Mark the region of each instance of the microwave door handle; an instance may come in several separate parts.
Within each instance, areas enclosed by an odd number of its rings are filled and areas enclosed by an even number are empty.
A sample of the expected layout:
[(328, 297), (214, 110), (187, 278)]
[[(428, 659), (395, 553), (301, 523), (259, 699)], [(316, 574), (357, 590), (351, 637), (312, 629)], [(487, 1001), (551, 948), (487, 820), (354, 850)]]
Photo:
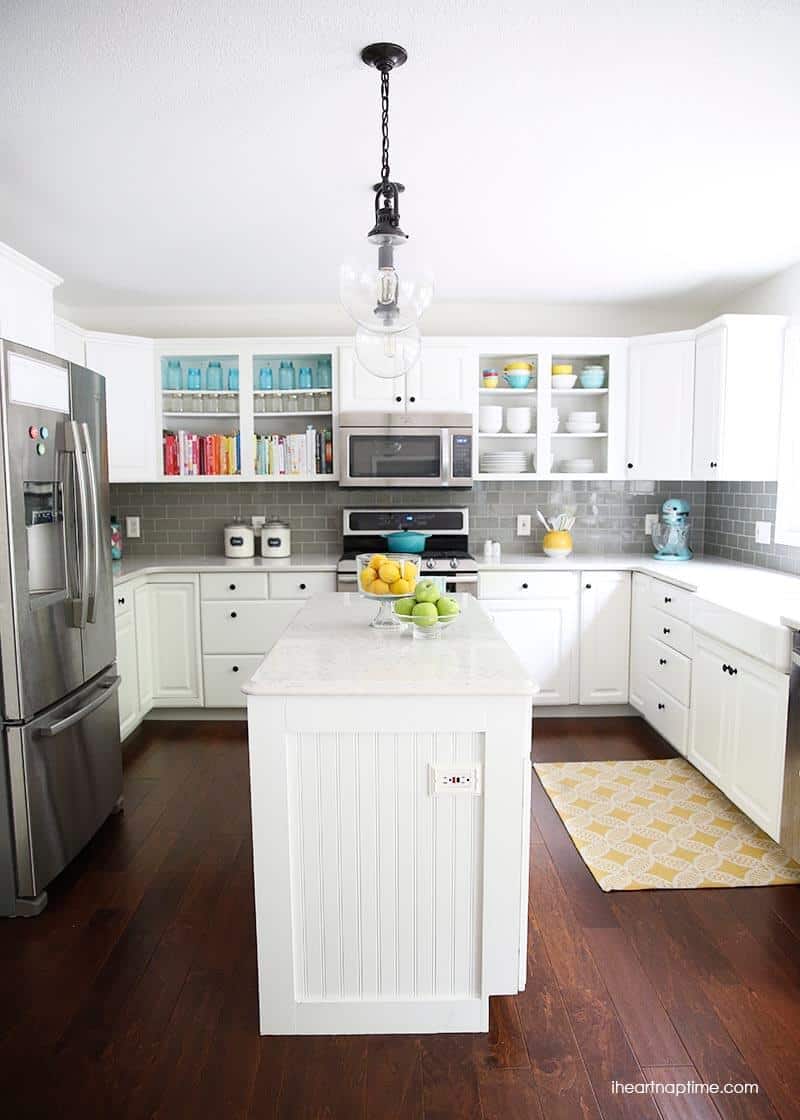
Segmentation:
[(90, 714), (106, 703), (117, 690), (121, 683), (121, 677), (117, 676), (105, 681), (101, 684), (102, 691), (91, 699), (88, 703), (75, 712), (55, 722), (36, 730), (38, 735), (44, 737), (54, 737), (80, 722)]
[(441, 476), (440, 480), (443, 486), (449, 485), (452, 480), (451, 465), (450, 440), (451, 438), (449, 429), (445, 428), (441, 430)]
[(99, 582), (101, 546), (99, 496), (98, 486), (90, 433), (88, 423), (80, 422), (80, 428), (83, 438), (87, 470), (90, 507), (93, 525), (92, 543), (91, 588), (87, 595), (87, 623), (94, 623), (96, 619), (96, 602)]
[(89, 519), (88, 490), (85, 469), (85, 460), (81, 450), (81, 438), (78, 422), (70, 420), (65, 423), (65, 440), (66, 450), (73, 456), (78, 495), (78, 511), (81, 528), (78, 546), (79, 562), (79, 597), (71, 600), (72, 613), (71, 624), (73, 628), (85, 628), (88, 616), (89, 550)]

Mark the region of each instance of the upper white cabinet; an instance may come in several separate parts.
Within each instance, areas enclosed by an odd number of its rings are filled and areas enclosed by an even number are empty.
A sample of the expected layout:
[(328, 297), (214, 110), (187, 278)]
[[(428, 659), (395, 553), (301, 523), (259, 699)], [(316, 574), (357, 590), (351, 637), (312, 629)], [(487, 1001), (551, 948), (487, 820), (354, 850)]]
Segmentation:
[(54, 353), (64, 359), (84, 366), (86, 362), (85, 333), (79, 326), (56, 316), (54, 330)]
[(106, 381), (109, 469), (110, 482), (156, 481), (159, 456), (156, 398), (156, 370), (152, 340), (136, 337), (88, 332), (85, 344), (85, 363), (87, 367), (103, 375)]
[(774, 480), (777, 476), (777, 456), (785, 327), (785, 318), (778, 316), (730, 315), (700, 327), (696, 335), (693, 430), (692, 477), (699, 480)]
[(0, 336), (30, 347), (49, 352), (54, 351), (54, 311), (53, 296), (54, 288), (61, 283), (61, 278), (4, 244), (0, 243)]
[(592, 704), (627, 703), (629, 694), (629, 667), (631, 580), (630, 572), (586, 571), (581, 574), (580, 693), (580, 704)]
[(789, 677), (729, 647), (696, 633), (693, 669), (694, 677), (688, 759), (775, 840), (779, 840), (788, 702)]
[(685, 332), (667, 335), (658, 335), (633, 339), (629, 349), (629, 366), (625, 477), (651, 479), (689, 479), (692, 467), (692, 423), (694, 380), (695, 344), (693, 333)]
[(406, 376), (392, 380), (377, 377), (365, 369), (358, 360), (353, 347), (344, 345), (340, 350), (340, 368), (339, 403), (341, 411), (368, 411), (372, 410), (393, 412), (412, 411), (472, 411), (474, 406), (474, 379), (472, 372), (476, 359), (472, 351), (465, 347), (441, 346), (428, 342), (423, 347), (420, 359)]

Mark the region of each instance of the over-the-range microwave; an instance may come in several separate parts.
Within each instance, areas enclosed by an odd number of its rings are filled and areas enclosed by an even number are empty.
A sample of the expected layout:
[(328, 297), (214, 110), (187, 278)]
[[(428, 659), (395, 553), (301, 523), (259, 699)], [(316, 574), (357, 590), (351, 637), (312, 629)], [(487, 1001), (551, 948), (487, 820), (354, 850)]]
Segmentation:
[(339, 483), (344, 486), (419, 487), (470, 487), (472, 483), (472, 415), (468, 413), (421, 413), (348, 412), (340, 414), (341, 460), (343, 466)]

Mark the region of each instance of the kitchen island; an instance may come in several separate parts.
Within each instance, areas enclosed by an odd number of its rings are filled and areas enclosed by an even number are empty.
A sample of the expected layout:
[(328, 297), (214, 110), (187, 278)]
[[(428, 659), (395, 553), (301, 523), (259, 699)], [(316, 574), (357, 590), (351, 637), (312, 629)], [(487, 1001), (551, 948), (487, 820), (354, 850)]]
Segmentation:
[(369, 628), (376, 606), (355, 594), (321, 594), (306, 604), (245, 687), (247, 697), (261, 1034), (427, 1033), (487, 1031), (489, 995), (514, 994), (525, 986), (530, 810), (530, 757), (533, 684), (476, 599), (464, 595), (461, 616), (438, 640), (415, 640), (407, 630), (386, 634)]

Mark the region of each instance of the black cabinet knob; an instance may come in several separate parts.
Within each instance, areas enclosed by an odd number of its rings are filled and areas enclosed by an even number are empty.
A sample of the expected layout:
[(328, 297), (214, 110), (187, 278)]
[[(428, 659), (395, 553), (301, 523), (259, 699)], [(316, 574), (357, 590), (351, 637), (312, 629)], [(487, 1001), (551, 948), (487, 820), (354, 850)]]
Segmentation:
[(734, 667), (731, 667), (730, 671), (731, 675), (738, 675), (738, 669)]
[(396, 402), (399, 403), (402, 401), (402, 397), (398, 395), (398, 396), (395, 397)]
[(663, 710), (665, 709), (665, 705), (663, 703), (659, 702), (657, 706), (658, 708), (658, 710)]
[(410, 403), (415, 403), (415, 396), (410, 396), (409, 399)]
[(717, 468), (718, 464), (717, 461), (710, 461), (709, 467), (713, 468)]
[(529, 586), (527, 582), (525, 582), (522, 584), (522, 588), (524, 589), (528, 589), (528, 585)]
[(592, 589), (592, 585), (589, 583), (588, 582), (585, 586), (585, 589), (589, 590)]
[(726, 664), (722, 664), (722, 671), (725, 672), (729, 672), (730, 668), (731, 667)]
[(121, 597), (117, 599), (118, 606), (119, 605), (124, 605), (125, 603), (125, 597)]
[(663, 665), (662, 666), (667, 664), (667, 659), (663, 658), (659, 658), (659, 665)]
[(633, 469), (633, 464), (632, 462), (628, 462), (627, 464), (627, 468), (629, 469)]
[(232, 611), (230, 614), (230, 616), (233, 620), (234, 619), (237, 617), (237, 613), (236, 611)]
[(671, 633), (671, 629), (668, 627), (663, 627), (663, 633), (664, 635), (668, 635)]
[(229, 590), (234, 591), (236, 590), (236, 585), (233, 583), (232, 582), (229, 586)]
[(306, 584), (304, 583), (300, 583), (299, 585), (299, 589), (301, 590), (305, 590), (306, 588)]
[(668, 604), (672, 602), (672, 598), (668, 596), (665, 596), (664, 599), (665, 604)]
[(232, 668), (232, 670), (234, 673), (238, 673), (239, 669), (238, 665), (234, 665)]

